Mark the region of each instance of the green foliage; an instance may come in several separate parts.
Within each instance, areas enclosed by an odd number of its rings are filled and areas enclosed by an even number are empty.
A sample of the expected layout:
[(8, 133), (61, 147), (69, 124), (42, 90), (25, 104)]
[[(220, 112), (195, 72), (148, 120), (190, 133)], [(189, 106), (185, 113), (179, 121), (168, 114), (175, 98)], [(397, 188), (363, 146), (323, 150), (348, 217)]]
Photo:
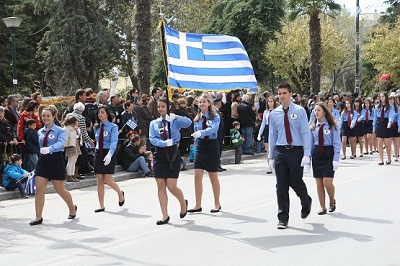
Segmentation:
[[(308, 21), (304, 18), (300, 18), (292, 22), (287, 22), (284, 26), (281, 33), (277, 34), (277, 40), (268, 42), (267, 47), (268, 53), (267, 58), (271, 63), (275, 70), (275, 74), (290, 80), (299, 92), (304, 93), (310, 93), (310, 51), (308, 43), (303, 41), (308, 39), (309, 34)], [(322, 55), (321, 60), (322, 74), (328, 76), (345, 58), (347, 51), (347, 44), (345, 36), (334, 27), (332, 18), (324, 17), (322, 20)]]
[(265, 46), (259, 44), (264, 44), (275, 38), (276, 33), (280, 31), (282, 27), (281, 23), (284, 16), (284, 11), (282, 1), (278, 0), (272, 0), (268, 1), (260, 0), (226, 0), (215, 6), (209, 23), (205, 26), (204, 31), (208, 33), (215, 33), (231, 35), (239, 38), (246, 49), (253, 66), (257, 79), (259, 83), (267, 83), (269, 75), (270, 69), (265, 58), (266, 53)]

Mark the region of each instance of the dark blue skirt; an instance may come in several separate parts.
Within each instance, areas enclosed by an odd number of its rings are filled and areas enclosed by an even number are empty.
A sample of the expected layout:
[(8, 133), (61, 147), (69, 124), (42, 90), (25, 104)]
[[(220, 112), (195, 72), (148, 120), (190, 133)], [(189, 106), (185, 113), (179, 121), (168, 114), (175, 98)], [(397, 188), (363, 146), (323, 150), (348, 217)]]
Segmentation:
[(312, 160), (313, 176), (316, 178), (330, 177), (334, 177), (333, 165), (332, 164), (334, 152), (333, 146), (324, 146), (324, 153), (321, 155), (318, 150), (318, 146), (315, 146), (312, 153)]
[[(178, 178), (180, 173), (181, 165), (181, 155), (177, 146), (178, 145), (174, 145), (168, 148), (170, 149), (165, 148), (155, 147), (154, 160), (154, 176), (157, 178)], [(176, 156), (172, 162), (172, 169), (171, 164), (169, 158), (175, 154), (176, 152)]]
[(38, 161), (35, 170), (35, 174), (36, 176), (40, 176), (46, 178), (50, 180), (65, 180), (66, 176), (66, 172), (65, 163), (64, 159), (63, 152), (56, 152), (51, 154), (45, 155), (40, 154), (38, 157)]
[(377, 138), (390, 138), (391, 136), (391, 130), (387, 128), (388, 120), (388, 118), (384, 118), (382, 122), (379, 118), (378, 118), (376, 126), (376, 134)]
[(391, 127), (390, 129), (391, 133), (391, 137), (399, 137), (398, 128), (398, 123), (396, 122), (394, 122)]
[(373, 120), (368, 120), (370, 121), (365, 121), (364, 124), (364, 135), (367, 134), (372, 134), (373, 128)]
[(350, 137), (354, 137), (355, 136), (355, 132), (354, 128), (352, 129), (348, 126), (347, 121), (343, 121), (342, 128), (342, 136)]
[(194, 161), (194, 169), (203, 169), (207, 171), (208, 172), (217, 172), (220, 160), (219, 150), (218, 145), (218, 143), (216, 139), (206, 141), (202, 139), (197, 139), (196, 142), (196, 151)]
[(364, 121), (360, 121), (362, 122), (356, 122), (356, 123), (353, 129), (354, 131), (354, 135), (358, 137), (359, 136), (363, 136), (364, 134)]
[(104, 159), (106, 155), (107, 155), (109, 150), (108, 149), (104, 149), (103, 151), (103, 155), (100, 155), (97, 151), (95, 155), (94, 169), (94, 173), (97, 174), (114, 174), (115, 172), (116, 158), (116, 154), (114, 153), (110, 162), (107, 166), (105, 165), (104, 164)]
[(269, 133), (269, 125), (265, 125), (264, 132), (263, 130), (264, 143), (268, 143)]

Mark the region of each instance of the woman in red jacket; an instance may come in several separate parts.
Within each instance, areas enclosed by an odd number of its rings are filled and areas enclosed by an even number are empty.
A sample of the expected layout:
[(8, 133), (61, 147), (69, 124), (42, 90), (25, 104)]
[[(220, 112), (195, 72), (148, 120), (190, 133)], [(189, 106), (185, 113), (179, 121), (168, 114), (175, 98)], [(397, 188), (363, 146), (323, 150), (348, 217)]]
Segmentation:
[(42, 128), (42, 124), (35, 113), (37, 113), (40, 104), (39, 103), (32, 100), (27, 104), (27, 105), (24, 111), (20, 114), (20, 119), (19, 117), (17, 128), (17, 132), (18, 140), (23, 143), (25, 144), (24, 134), (24, 130), (26, 127), (26, 121), (30, 119), (34, 119), (36, 122), (36, 130), (38, 130)]

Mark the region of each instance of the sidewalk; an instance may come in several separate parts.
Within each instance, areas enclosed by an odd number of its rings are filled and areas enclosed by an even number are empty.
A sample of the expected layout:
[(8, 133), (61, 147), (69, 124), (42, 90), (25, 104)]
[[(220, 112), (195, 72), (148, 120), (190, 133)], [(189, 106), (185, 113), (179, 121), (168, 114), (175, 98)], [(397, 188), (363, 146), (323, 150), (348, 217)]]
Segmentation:
[[(127, 172), (123, 170), (122, 166), (117, 165), (113, 180), (117, 182), (120, 181), (137, 178), (142, 178), (143, 176), (142, 171), (136, 172)], [(96, 177), (88, 176), (78, 182), (65, 182), (65, 186), (67, 190), (69, 190), (87, 187), (96, 186), (97, 182)], [(12, 191), (7, 191), (2, 187), (0, 187), (0, 201), (8, 200), (18, 198), (22, 198), (18, 190)], [(222, 167), (225, 165), (234, 163), (234, 150), (228, 150), (222, 152), (221, 161)], [(242, 161), (246, 160), (266, 157), (266, 153), (264, 151), (263, 153), (251, 155), (242, 155)], [(56, 191), (49, 181), (48, 187), (47, 185), (46, 193), (53, 193)], [(189, 162), (189, 158), (186, 158), (186, 164), (185, 169), (193, 169), (193, 163)], [(30, 197), (34, 197), (32, 194)]]

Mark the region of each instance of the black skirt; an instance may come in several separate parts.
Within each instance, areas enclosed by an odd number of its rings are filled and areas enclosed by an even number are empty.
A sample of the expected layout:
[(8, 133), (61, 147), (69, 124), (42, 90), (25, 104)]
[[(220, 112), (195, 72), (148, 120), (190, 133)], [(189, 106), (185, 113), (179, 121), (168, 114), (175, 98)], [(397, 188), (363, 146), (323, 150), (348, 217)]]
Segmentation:
[(97, 150), (95, 154), (94, 167), (94, 173), (97, 174), (113, 174), (115, 173), (116, 157), (115, 152), (110, 162), (107, 166), (105, 165), (104, 164), (104, 159), (106, 155), (107, 155), (109, 150), (108, 149), (104, 149), (103, 151), (103, 155), (100, 155)]
[(391, 130), (387, 128), (388, 120), (388, 118), (384, 118), (382, 122), (380, 119), (379, 117), (376, 126), (376, 134), (377, 138), (390, 138), (391, 136)]
[(313, 176), (316, 178), (330, 177), (334, 177), (333, 165), (332, 164), (334, 152), (333, 146), (324, 146), (324, 153), (321, 155), (318, 150), (318, 146), (315, 146), (312, 153), (312, 160)]
[(358, 137), (359, 136), (363, 136), (364, 134), (364, 122), (362, 121), (360, 122), (356, 122), (356, 123), (353, 129), (354, 129), (354, 135)]
[(65, 180), (66, 176), (66, 172), (65, 163), (64, 159), (63, 152), (56, 152), (51, 154), (45, 155), (40, 154), (38, 158), (38, 161), (35, 170), (35, 174), (36, 176), (40, 176), (51, 180)]
[(269, 133), (269, 125), (265, 125), (264, 132), (263, 130), (264, 143), (268, 143)]
[(394, 122), (391, 127), (390, 129), (391, 133), (391, 137), (399, 137), (398, 129), (398, 125), (397, 122)]
[(348, 127), (347, 121), (343, 121), (342, 128), (342, 136), (350, 137), (354, 137), (355, 135), (354, 127), (352, 130), (349, 126)]
[[(155, 152), (153, 157), (154, 163), (154, 176), (157, 178), (178, 178), (180, 173), (181, 165), (181, 155), (177, 146), (178, 145), (174, 145), (168, 148), (170, 149), (165, 148), (155, 147)], [(172, 168), (169, 158), (174, 159), (172, 162)]]
[(370, 121), (365, 121), (364, 124), (364, 134), (372, 134), (373, 128), (373, 120), (368, 120)]
[(197, 144), (196, 149), (196, 151), (194, 161), (194, 169), (203, 169), (207, 171), (208, 172), (217, 172), (220, 160), (220, 158), (217, 140), (215, 139), (206, 141), (203, 139), (198, 139), (196, 143)]

